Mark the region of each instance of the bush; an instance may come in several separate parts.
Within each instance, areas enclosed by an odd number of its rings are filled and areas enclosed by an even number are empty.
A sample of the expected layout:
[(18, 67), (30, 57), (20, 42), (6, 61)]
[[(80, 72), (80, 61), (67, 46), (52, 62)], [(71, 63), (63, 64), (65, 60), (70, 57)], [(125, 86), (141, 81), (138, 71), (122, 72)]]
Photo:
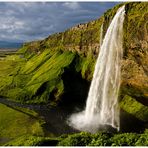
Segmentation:
[(90, 144), (88, 145), (91, 146), (110, 146), (111, 145), (110, 140), (109, 140), (112, 135), (113, 134), (107, 133), (97, 133), (99, 134), (95, 134), (92, 138), (92, 140)]
[(122, 133), (124, 134), (119, 134), (113, 135), (115, 136), (110, 139), (110, 140), (112, 144), (110, 145), (113, 146), (135, 146), (135, 144), (137, 141), (139, 137), (139, 134), (133, 133)]
[(148, 133), (146, 132), (145, 132), (142, 134), (132, 133), (114, 134), (101, 132), (96, 134), (92, 134), (85, 132), (80, 132), (82, 133), (70, 134), (72, 135), (66, 134), (61, 136), (56, 138), (57, 137), (52, 138), (50, 137), (46, 137), (27, 135), (22, 136), (11, 141), (5, 144), (5, 146), (148, 146)]
[(141, 134), (141, 135), (135, 145), (138, 146), (148, 146), (148, 131), (147, 133)]
[(89, 144), (91, 141), (91, 134), (85, 132), (81, 132), (81, 133), (70, 135), (66, 138), (62, 140), (58, 143), (58, 146), (84, 146), (89, 145)]

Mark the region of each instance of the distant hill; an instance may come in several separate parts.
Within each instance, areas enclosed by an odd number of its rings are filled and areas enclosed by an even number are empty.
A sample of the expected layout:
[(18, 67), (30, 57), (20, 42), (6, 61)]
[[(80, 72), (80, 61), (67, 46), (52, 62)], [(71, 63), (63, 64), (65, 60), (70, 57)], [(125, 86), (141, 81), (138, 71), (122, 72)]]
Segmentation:
[(20, 48), (21, 47), (23, 43), (19, 42), (10, 42), (4, 41), (0, 41), (0, 48)]

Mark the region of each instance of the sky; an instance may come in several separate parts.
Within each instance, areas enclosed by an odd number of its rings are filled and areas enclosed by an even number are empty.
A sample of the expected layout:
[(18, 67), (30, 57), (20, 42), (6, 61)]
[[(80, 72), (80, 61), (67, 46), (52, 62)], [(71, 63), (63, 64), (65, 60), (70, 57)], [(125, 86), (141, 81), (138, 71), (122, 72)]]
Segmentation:
[(117, 4), (117, 2), (0, 2), (0, 41), (26, 42), (27, 41), (38, 40), (43, 39), (54, 33), (61, 32), (62, 32), (71, 27), (81, 23), (90, 22), (88, 21), (94, 20), (98, 18), (107, 10), (111, 8)]

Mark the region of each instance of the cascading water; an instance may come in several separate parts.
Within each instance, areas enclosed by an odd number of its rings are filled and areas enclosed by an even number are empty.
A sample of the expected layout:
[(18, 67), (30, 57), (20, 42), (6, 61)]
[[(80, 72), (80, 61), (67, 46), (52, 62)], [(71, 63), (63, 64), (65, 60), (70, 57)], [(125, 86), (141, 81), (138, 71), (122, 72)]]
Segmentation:
[(100, 47), (101, 47), (103, 40), (103, 24), (101, 25), (100, 34)]
[(68, 122), (70, 126), (72, 126), (77, 129), (84, 131), (95, 132), (106, 125), (108, 125), (119, 130), (119, 123), (120, 125), (119, 117), (118, 96), (119, 89), (120, 85), (120, 66), (122, 55), (122, 37), (124, 16), (125, 10), (125, 6), (121, 6), (123, 7), (119, 8), (110, 25), (107, 31), (102, 44), (100, 50), (99, 56), (97, 60), (94, 73), (92, 82), (90, 88), (86, 104), (86, 107), (84, 111), (74, 114), (69, 118)]

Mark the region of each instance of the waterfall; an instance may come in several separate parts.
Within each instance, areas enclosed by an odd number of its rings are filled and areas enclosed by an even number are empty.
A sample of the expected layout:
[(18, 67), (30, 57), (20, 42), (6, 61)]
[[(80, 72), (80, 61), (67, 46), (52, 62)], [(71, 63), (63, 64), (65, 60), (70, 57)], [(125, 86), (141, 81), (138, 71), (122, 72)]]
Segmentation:
[(122, 55), (122, 40), (124, 15), (125, 11), (125, 6), (121, 6), (123, 7), (119, 8), (110, 25), (106, 33), (102, 44), (100, 48), (100, 52), (97, 60), (93, 77), (88, 96), (85, 110), (81, 112), (73, 114), (69, 119), (68, 122), (70, 126), (72, 126), (77, 129), (84, 131), (95, 132), (101, 128), (106, 126), (111, 126), (119, 130), (120, 126), (119, 127), (120, 122), (119, 117), (118, 94), (120, 85), (120, 66)]
[(100, 34), (100, 47), (101, 47), (103, 40), (103, 24), (101, 25)]

